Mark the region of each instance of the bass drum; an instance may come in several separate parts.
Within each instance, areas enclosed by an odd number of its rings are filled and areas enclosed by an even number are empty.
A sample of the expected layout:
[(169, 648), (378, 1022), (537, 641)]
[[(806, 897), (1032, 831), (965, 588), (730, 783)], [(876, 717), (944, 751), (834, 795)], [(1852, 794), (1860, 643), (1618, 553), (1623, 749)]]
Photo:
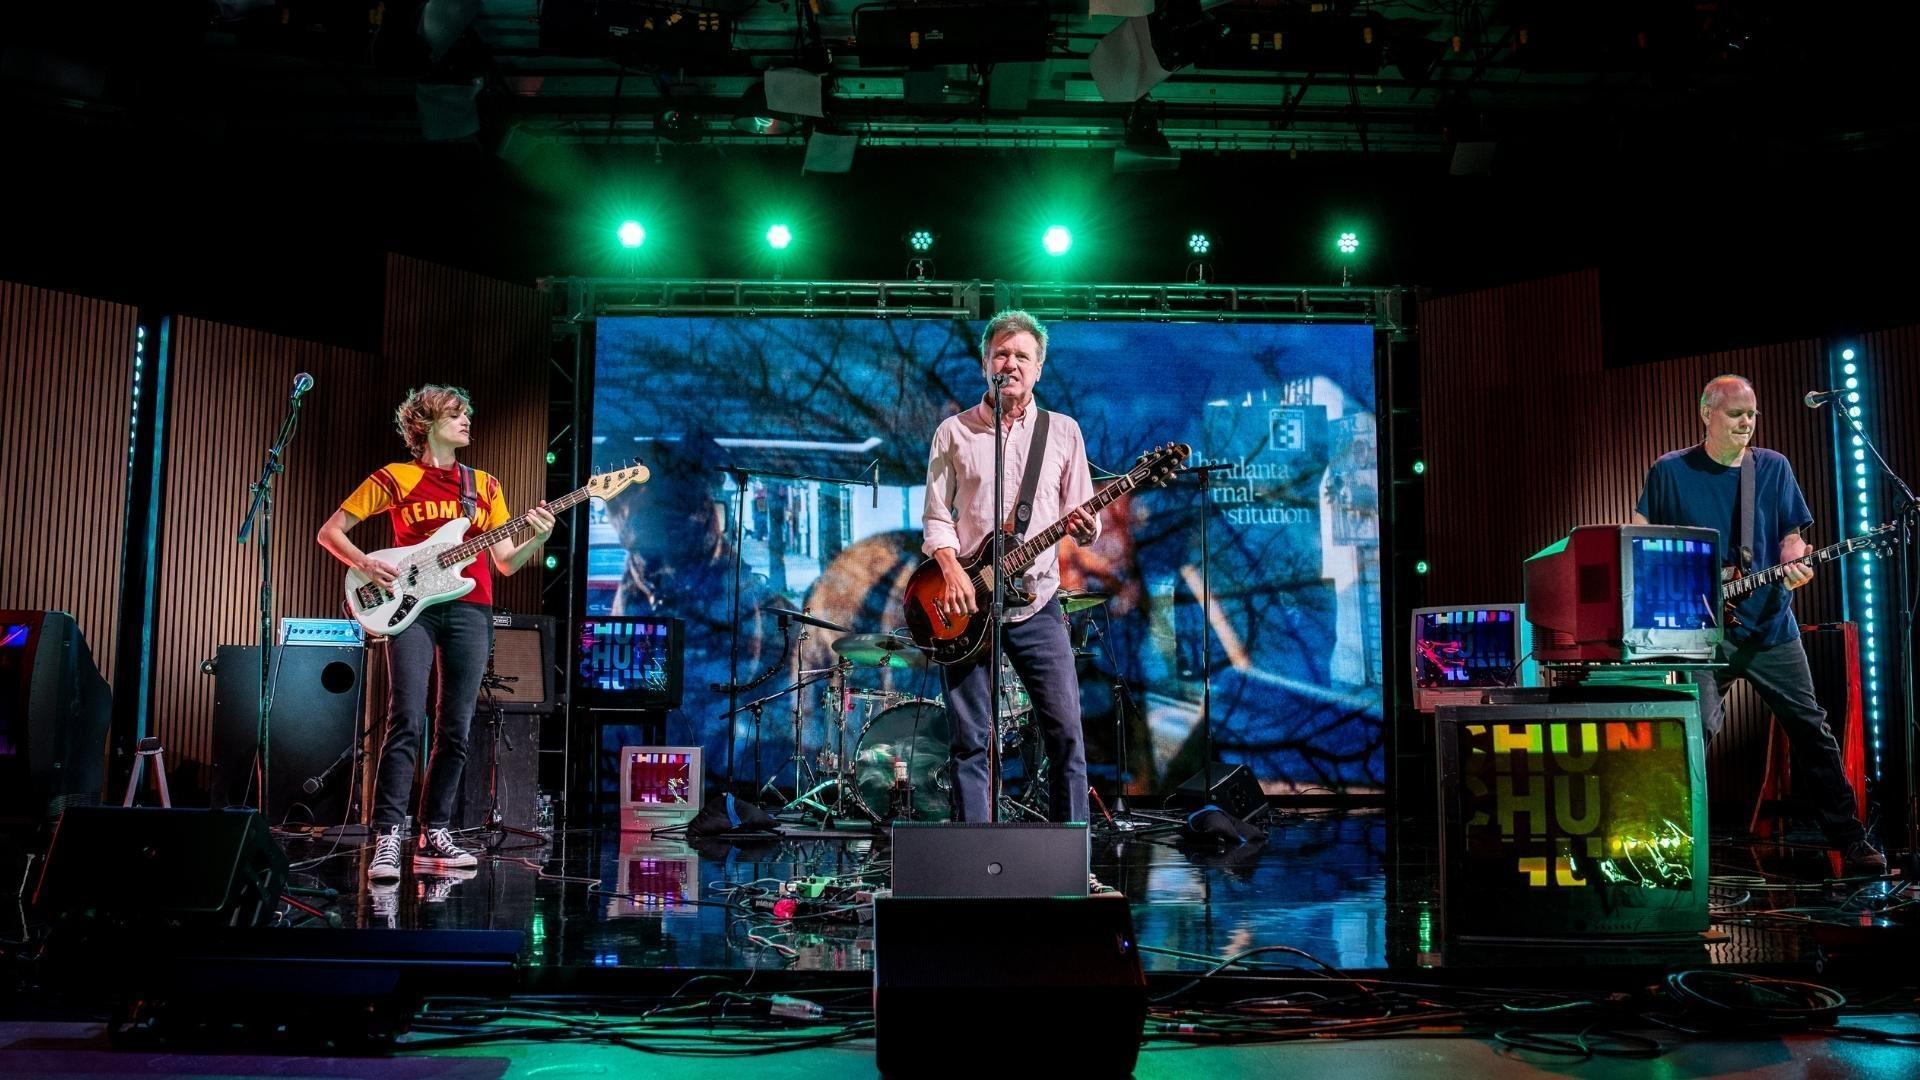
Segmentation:
[(875, 715), (862, 734), (854, 761), (856, 795), (876, 820), (889, 823), (901, 816), (893, 805), (896, 762), (905, 761), (912, 791), (911, 818), (917, 821), (947, 821), (951, 818), (950, 724), (945, 706), (933, 701), (915, 700), (899, 703)]

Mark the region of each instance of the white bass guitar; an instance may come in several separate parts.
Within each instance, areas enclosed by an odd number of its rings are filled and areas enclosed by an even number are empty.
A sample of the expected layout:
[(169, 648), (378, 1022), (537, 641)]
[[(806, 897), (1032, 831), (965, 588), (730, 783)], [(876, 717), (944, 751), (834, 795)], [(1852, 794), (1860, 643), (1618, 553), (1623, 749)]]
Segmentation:
[[(465, 517), (449, 522), (420, 544), (370, 552), (370, 556), (398, 567), (393, 588), (383, 586), (354, 567), (347, 570), (344, 584), (347, 611), (368, 633), (390, 637), (402, 633), (430, 606), (459, 599), (477, 584), (462, 571), (493, 544), (530, 529), (525, 512), (500, 527), (467, 540), (465, 535), (472, 522)], [(556, 515), (592, 496), (606, 501), (630, 485), (646, 483), (651, 471), (642, 464), (593, 476), (586, 485), (549, 503), (546, 509)]]

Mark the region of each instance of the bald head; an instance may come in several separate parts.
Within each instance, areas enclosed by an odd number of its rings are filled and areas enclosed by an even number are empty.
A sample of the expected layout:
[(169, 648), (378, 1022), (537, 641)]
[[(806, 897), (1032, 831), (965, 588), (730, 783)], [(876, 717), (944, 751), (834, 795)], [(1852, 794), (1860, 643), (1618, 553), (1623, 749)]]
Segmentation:
[(1699, 398), (1699, 408), (1702, 413), (1708, 413), (1718, 408), (1729, 395), (1742, 391), (1753, 394), (1753, 386), (1747, 378), (1734, 374), (1723, 374), (1712, 379), (1704, 387)]

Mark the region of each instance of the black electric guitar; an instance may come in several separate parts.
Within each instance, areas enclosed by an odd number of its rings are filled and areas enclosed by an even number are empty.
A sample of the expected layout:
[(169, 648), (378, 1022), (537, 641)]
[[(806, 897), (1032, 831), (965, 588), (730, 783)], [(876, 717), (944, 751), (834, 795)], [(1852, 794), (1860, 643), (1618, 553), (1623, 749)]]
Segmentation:
[[(976, 610), (972, 615), (936, 609), (936, 603), (946, 595), (945, 579), (937, 560), (926, 560), (914, 572), (906, 585), (905, 620), (912, 640), (940, 664), (956, 664), (976, 655), (986, 640), (993, 586), (990, 551), (994, 537), (989, 536), (973, 551), (960, 559), (974, 589)], [(1165, 483), (1183, 464), (1192, 451), (1186, 444), (1175, 444), (1143, 453), (1128, 473), (1107, 485), (1080, 507), (1095, 517), (1106, 506), (1128, 492)], [(1003, 601), (1009, 609), (1032, 603), (1034, 597), (1016, 586), (1019, 576), (1041, 554), (1067, 534), (1066, 514), (1057, 522), (1007, 551), (1003, 560)]]
[(1730, 566), (1723, 569), (1722, 595), (1728, 609), (1730, 623), (1732, 607), (1743, 597), (1763, 587), (1784, 580), (1787, 568), (1796, 565), (1810, 567), (1858, 552), (1883, 554), (1897, 543), (1896, 527), (1890, 523), (1881, 525), (1865, 533), (1810, 552), (1798, 558), (1749, 574), (1741, 574), (1737, 567)]

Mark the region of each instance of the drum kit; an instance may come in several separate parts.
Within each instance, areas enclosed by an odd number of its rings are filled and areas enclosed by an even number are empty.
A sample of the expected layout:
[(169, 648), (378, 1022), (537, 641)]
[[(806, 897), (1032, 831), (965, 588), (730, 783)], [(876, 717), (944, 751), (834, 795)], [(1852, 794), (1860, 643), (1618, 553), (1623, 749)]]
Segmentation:
[[(827, 721), (819, 747), (810, 760), (804, 747), (796, 745), (794, 763), (796, 797), (785, 807), (830, 819), (859, 816), (877, 825), (901, 820), (944, 821), (951, 819), (950, 723), (939, 678), (927, 656), (901, 630), (891, 633), (854, 633), (850, 627), (788, 608), (766, 609), (806, 626), (842, 633), (831, 647), (838, 660), (832, 667), (801, 672), (786, 692), (797, 692), (815, 680), (825, 680), (818, 708)], [(1003, 764), (1001, 820), (1046, 820), (1047, 758), (1036, 725), (1031, 697), (1010, 663), (1003, 658), (999, 731)], [(1106, 601), (1103, 594), (1061, 593), (1063, 605), (1076, 612)], [(930, 698), (892, 688), (897, 676), (911, 673), (923, 688), (936, 688)], [(806, 702), (795, 700), (796, 734), (805, 729), (798, 717)], [(804, 773), (816, 782), (804, 791)]]

